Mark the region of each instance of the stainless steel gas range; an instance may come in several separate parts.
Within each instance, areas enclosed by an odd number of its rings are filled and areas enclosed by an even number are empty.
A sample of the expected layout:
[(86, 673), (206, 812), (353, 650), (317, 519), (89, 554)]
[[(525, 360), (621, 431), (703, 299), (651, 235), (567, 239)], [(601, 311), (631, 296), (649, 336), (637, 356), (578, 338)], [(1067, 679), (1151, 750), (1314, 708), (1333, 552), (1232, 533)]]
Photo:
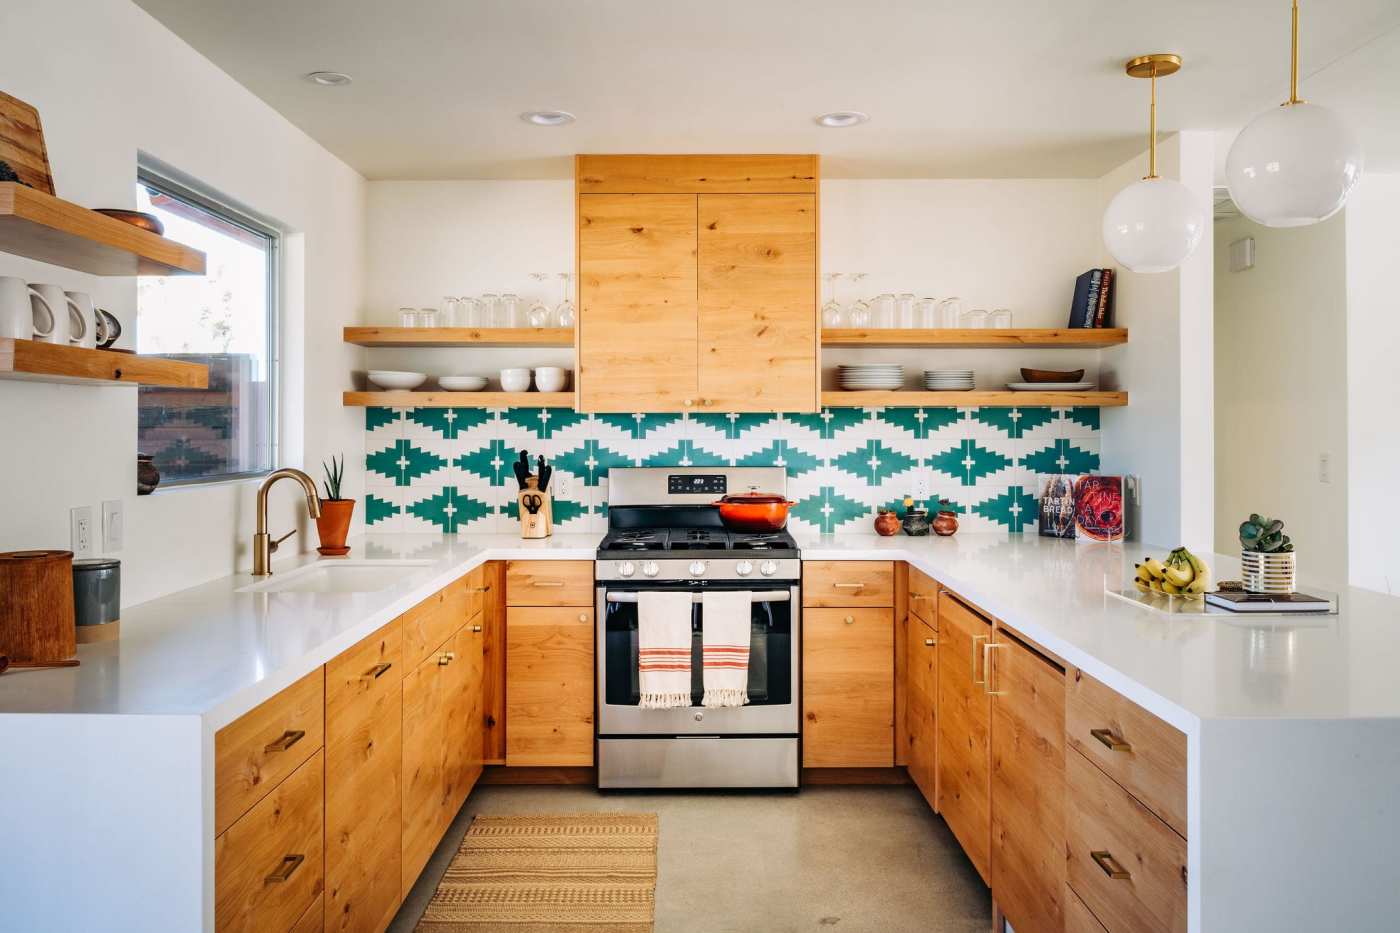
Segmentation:
[[(757, 490), (785, 494), (786, 472), (779, 468), (673, 467), (612, 469), (609, 478), (609, 532), (599, 548), (595, 565), (597, 609), (598, 779), (601, 788), (798, 787), (798, 772), (801, 553), (788, 532), (753, 534), (726, 531), (713, 502), (723, 494)], [(691, 706), (666, 710), (640, 709), (637, 594), (647, 590), (680, 590), (692, 593)], [(747, 705), (736, 708), (702, 708), (702, 592), (715, 589), (745, 590), (752, 593)]]

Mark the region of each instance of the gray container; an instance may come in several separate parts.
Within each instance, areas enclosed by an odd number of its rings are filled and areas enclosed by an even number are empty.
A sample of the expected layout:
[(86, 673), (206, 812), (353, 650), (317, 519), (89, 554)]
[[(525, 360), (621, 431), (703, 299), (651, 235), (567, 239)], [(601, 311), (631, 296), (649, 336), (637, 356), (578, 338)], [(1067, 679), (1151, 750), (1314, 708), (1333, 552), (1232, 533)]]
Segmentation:
[(78, 644), (110, 640), (118, 637), (120, 622), (120, 561), (112, 558), (87, 558), (73, 561), (74, 602)]

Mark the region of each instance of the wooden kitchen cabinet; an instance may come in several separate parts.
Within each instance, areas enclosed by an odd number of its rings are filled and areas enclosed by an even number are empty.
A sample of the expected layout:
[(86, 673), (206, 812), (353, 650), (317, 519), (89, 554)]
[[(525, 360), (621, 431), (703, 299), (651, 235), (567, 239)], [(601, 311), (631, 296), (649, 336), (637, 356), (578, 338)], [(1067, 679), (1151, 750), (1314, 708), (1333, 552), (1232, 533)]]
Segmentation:
[(999, 628), (988, 652), (987, 680), (991, 699), (991, 885), (997, 906), (1018, 933), (1061, 933), (1064, 925), (1065, 855), (1065, 671), (1056, 663)]
[(908, 643), (906, 649), (906, 673), (905, 677), (907, 766), (909, 775), (931, 806), (937, 808), (936, 780), (937, 744), (937, 726), (938, 632), (929, 624), (917, 616), (910, 614), (908, 622)]
[(402, 773), (401, 894), (406, 896), (439, 841), (443, 827), (442, 804), (445, 794), (447, 761), (443, 738), (447, 715), (447, 666), (451, 664), (445, 643), (404, 675), (402, 690)]
[(932, 578), (913, 567), (908, 567), (908, 589), (909, 611), (931, 626), (937, 626), (937, 608), (938, 584)]
[(454, 658), (445, 669), (445, 776), (446, 789), (444, 805), (446, 824), (450, 824), (483, 771), (482, 693), (483, 669), (483, 631), (482, 618), (479, 614), (448, 641), (448, 651)]
[(809, 608), (834, 607), (892, 607), (894, 603), (894, 564), (890, 561), (803, 561), (803, 606)]
[(510, 766), (592, 766), (594, 759), (594, 609), (590, 606), (511, 606), (506, 611), (506, 763)]
[(984, 647), (991, 635), (991, 621), (945, 591), (939, 598), (939, 617), (937, 757), (938, 809), (985, 883), (990, 884), (990, 748), (991, 698), (986, 689)]
[(803, 765), (807, 767), (892, 767), (894, 754), (894, 631), (892, 609), (824, 608), (803, 611)]
[(590, 561), (508, 561), (506, 571), (506, 604), (511, 607), (530, 606), (589, 607), (593, 605), (594, 587), (594, 564)]

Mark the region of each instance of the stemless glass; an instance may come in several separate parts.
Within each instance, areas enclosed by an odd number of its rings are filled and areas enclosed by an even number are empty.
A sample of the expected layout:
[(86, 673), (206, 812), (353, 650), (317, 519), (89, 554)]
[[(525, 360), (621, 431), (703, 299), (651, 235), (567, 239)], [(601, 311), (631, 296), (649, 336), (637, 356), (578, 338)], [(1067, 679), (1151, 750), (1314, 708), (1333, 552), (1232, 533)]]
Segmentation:
[(916, 326), (925, 329), (935, 328), (939, 326), (939, 319), (937, 307), (938, 303), (936, 298), (932, 297), (919, 298), (916, 307)]
[(950, 297), (942, 300), (938, 305), (941, 327), (955, 329), (962, 326), (962, 312), (961, 299), (957, 297)]
[(401, 307), (399, 310), (399, 321), (401, 327), (414, 327), (418, 326), (418, 321), (417, 310), (411, 307)]
[(909, 329), (916, 327), (915, 296), (911, 293), (900, 293), (896, 299), (896, 326), (900, 328)]
[(982, 329), (987, 327), (988, 312), (984, 309), (974, 309), (963, 313), (961, 317), (960, 323), (963, 328), (972, 329)]
[(890, 293), (882, 293), (873, 300), (873, 326), (877, 328), (890, 329), (895, 326), (896, 318), (896, 304), (894, 295)]
[(440, 304), (438, 319), (442, 327), (449, 327), (456, 326), (459, 304), (459, 299), (452, 296), (444, 296)]
[(990, 327), (1007, 329), (1011, 328), (1013, 319), (1011, 310), (1006, 308), (999, 308), (991, 311), (988, 317), (988, 322)]
[(425, 328), (432, 328), (437, 326), (438, 320), (438, 311), (433, 308), (421, 308), (418, 313), (418, 326)]
[(499, 319), (499, 297), (494, 293), (485, 293), (478, 299), (480, 308), (481, 326), (486, 327), (498, 327), (502, 325)]
[(823, 278), (827, 285), (828, 297), (822, 307), (822, 321), (824, 327), (837, 328), (842, 325), (843, 315), (841, 306), (836, 296), (836, 283), (842, 277), (842, 273), (825, 273)]
[(558, 274), (561, 284), (562, 295), (561, 300), (555, 311), (556, 324), (560, 327), (573, 327), (576, 320), (576, 309), (571, 296), (572, 292), (571, 284), (574, 277), (574, 273), (564, 272)]
[(515, 328), (521, 326), (520, 301), (517, 295), (510, 293), (505, 293), (500, 296), (500, 301), (502, 308), (503, 327)]
[[(852, 302), (848, 310), (848, 316), (852, 327), (869, 327), (871, 320), (871, 309), (869, 303), (859, 297), (857, 292), (857, 296)], [(851, 273), (850, 277), (853, 283), (857, 284), (866, 277), (867, 273)]]

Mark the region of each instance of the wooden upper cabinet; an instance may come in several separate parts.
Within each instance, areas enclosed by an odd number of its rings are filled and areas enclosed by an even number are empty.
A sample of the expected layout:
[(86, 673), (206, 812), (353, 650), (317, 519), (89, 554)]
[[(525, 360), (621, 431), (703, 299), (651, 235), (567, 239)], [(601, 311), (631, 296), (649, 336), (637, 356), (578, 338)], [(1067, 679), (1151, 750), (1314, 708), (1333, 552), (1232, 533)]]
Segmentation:
[(818, 407), (817, 244), (817, 208), (815, 194), (738, 194), (699, 196), (699, 405), (706, 410), (731, 411), (797, 412), (814, 410)]
[(720, 155), (576, 155), (576, 184), (578, 193), (817, 193), (819, 181), (819, 156), (807, 154)]
[(594, 412), (685, 411), (698, 395), (696, 226), (697, 198), (693, 195), (581, 194), (578, 199), (579, 327), (578, 340), (578, 388), (580, 409)]

